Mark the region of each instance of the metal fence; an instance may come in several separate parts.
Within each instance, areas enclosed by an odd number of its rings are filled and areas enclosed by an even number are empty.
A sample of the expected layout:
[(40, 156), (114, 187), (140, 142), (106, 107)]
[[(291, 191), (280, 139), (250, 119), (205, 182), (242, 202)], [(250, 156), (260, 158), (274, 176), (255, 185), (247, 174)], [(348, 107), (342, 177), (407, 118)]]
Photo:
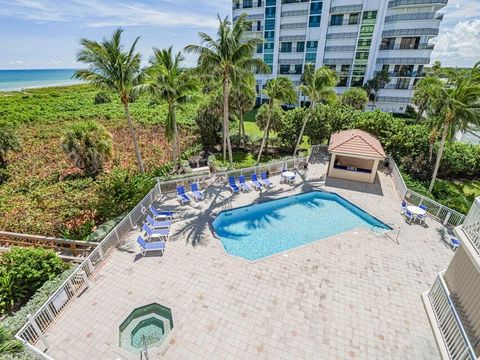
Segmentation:
[(399, 192), (402, 198), (406, 200), (410, 204), (419, 206), (424, 204), (427, 208), (427, 213), (433, 218), (445, 225), (449, 225), (454, 227), (462, 224), (465, 220), (466, 216), (429, 198), (409, 189), (406, 185), (400, 172), (394, 160), (390, 156), (389, 161), (389, 168), (394, 178)]
[(480, 197), (477, 197), (474, 202), (463, 224), (462, 229), (476, 249), (480, 255)]
[[(156, 201), (161, 199), (162, 194), (175, 192), (178, 185), (198, 182), (212, 185), (216, 183), (226, 184), (229, 176), (237, 176), (242, 175), (249, 176), (254, 173), (260, 173), (267, 170), (271, 176), (279, 173), (284, 169), (295, 169), (300, 170), (309, 160), (305, 157), (292, 158), (253, 167), (210, 174), (200, 174), (190, 175), (157, 183), (154, 187), (135, 207), (99, 244), (52, 296), (42, 305), (36, 313), (28, 317), (28, 321), (17, 333), (15, 337), (20, 340), (30, 349), (43, 359), (52, 360), (45, 352), (49, 347), (48, 341), (44, 335), (47, 329), (75, 297), (89, 287), (89, 280), (120, 241), (140, 220), (144, 215), (147, 208)], [(41, 343), (41, 348), (37, 347)]]
[(444, 344), (448, 352), (450, 359), (455, 360), (473, 360), (477, 359), (473, 348), (469, 340), (453, 301), (450, 293), (443, 278), (443, 273), (439, 273), (428, 294), (429, 299), (431, 304), (443, 338)]

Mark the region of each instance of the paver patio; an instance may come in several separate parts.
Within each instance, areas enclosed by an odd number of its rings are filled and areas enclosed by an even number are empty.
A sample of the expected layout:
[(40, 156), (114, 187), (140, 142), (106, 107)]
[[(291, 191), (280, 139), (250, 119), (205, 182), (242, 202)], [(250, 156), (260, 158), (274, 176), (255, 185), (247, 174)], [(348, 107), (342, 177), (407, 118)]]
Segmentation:
[(232, 197), (225, 187), (217, 183), (209, 187), (206, 201), (180, 207), (172, 197), (161, 202), (161, 208), (182, 210), (182, 218), (174, 223), (173, 234), (167, 245), (164, 256), (152, 255), (142, 258), (135, 242), (138, 231), (132, 231), (94, 277), (88, 290), (72, 302), (46, 333), (50, 347), (47, 354), (55, 359), (140, 359), (118, 347), (118, 326), (135, 307), (154, 302), (171, 307), (174, 319), (174, 328), (160, 348), (149, 348), (150, 359), (435, 359), (439, 357), (420, 296), (430, 286), (439, 270), (445, 268), (454, 253), (442, 241), (443, 228), (436, 222), (427, 218), (427, 227), (406, 224), (399, 212), (400, 199), (391, 176), (385, 172), (380, 173), (374, 185), (329, 179), (324, 182), (325, 163), (311, 165), (294, 186), (279, 184), (278, 177), (273, 177), (275, 188), (259, 193), (235, 195), (232, 202), (233, 207), (307, 191), (317, 188), (338, 193), (385, 222), (398, 225), (401, 230), (396, 242), (397, 230), (387, 235), (376, 235), (364, 229), (354, 230), (267, 258), (252, 262), (225, 254), (220, 242), (210, 233), (209, 224), (221, 209), (225, 199)]

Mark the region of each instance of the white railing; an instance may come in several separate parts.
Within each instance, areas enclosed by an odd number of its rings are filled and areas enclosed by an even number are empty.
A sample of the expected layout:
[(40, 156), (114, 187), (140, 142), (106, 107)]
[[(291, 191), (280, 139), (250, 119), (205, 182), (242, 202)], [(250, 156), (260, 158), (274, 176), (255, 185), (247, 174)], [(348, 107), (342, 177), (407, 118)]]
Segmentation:
[(394, 160), (390, 156), (389, 161), (389, 167), (395, 180), (397, 187), (402, 198), (403, 198), (409, 203), (413, 205), (425, 205), (427, 208), (427, 213), (433, 218), (445, 225), (458, 226), (462, 224), (465, 220), (465, 215), (460, 213), (429, 198), (409, 189), (406, 185), (400, 172)]
[[(44, 352), (50, 347), (44, 335), (47, 329), (75, 297), (89, 287), (89, 280), (108, 256), (115, 248), (120, 241), (139, 221), (145, 213), (147, 208), (166, 193), (175, 192), (178, 185), (184, 183), (198, 182), (205, 183), (209, 180), (213, 182), (226, 182), (229, 176), (249, 175), (266, 171), (273, 175), (280, 172), (284, 169), (301, 169), (309, 160), (305, 157), (298, 157), (260, 165), (253, 167), (210, 174), (186, 176), (157, 183), (154, 187), (142, 200), (99, 244), (52, 296), (32, 315), (28, 317), (27, 323), (16, 333), (15, 337), (20, 340), (31, 350), (45, 360), (53, 360)], [(37, 343), (41, 343), (44, 350), (38, 349)]]
[(480, 197), (477, 197), (474, 202), (463, 224), (462, 228), (464, 232), (470, 240), (479, 254), (480, 254)]
[(142, 200), (99, 244), (52, 296), (31, 316), (29, 316), (28, 321), (17, 333), (15, 337), (20, 340), (29, 348), (44, 359), (50, 360), (52, 359), (34, 345), (39, 341), (42, 343), (44, 350), (48, 349), (49, 345), (43, 334), (62, 311), (71, 301), (74, 297), (89, 286), (89, 279), (95, 272), (120, 241), (136, 224), (142, 216), (146, 207), (153, 203), (160, 195), (160, 186), (158, 182), (154, 187)]
[(465, 330), (447, 286), (443, 278), (443, 273), (439, 273), (428, 294), (428, 298), (432, 307), (446, 349), (451, 360), (473, 360), (477, 359), (476, 355)]

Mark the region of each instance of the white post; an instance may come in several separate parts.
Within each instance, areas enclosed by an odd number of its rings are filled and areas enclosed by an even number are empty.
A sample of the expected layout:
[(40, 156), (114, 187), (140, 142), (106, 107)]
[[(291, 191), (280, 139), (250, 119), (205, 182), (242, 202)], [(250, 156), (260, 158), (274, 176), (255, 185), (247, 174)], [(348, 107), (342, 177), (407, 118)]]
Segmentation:
[(448, 222), (451, 216), (451, 214), (452, 213), (448, 212), (443, 223), (443, 225), (446, 225)]
[(43, 333), (40, 329), (36, 322), (30, 313), (29, 315), (28, 313), (27, 318), (29, 323), (33, 328), (38, 335), (40, 340), (43, 344), (44, 346), (44, 350), (47, 350), (49, 347), (48, 343)]

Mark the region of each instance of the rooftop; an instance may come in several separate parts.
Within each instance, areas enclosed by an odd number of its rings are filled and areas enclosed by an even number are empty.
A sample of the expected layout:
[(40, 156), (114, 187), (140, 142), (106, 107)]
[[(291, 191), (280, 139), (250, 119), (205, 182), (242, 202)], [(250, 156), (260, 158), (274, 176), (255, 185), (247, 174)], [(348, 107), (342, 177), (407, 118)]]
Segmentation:
[(382, 159), (386, 157), (384, 150), (378, 139), (372, 135), (364, 131), (357, 129), (351, 129), (338, 132), (331, 135), (328, 151), (336, 153), (358, 155), (368, 157), (380, 158)]
[(163, 256), (141, 256), (135, 242), (139, 230), (132, 230), (91, 279), (89, 288), (67, 306), (60, 317), (47, 330), (46, 337), (50, 347), (46, 353), (54, 359), (139, 359), (118, 347), (118, 327), (133, 308), (154, 302), (167, 306), (172, 310), (175, 326), (161, 347), (149, 349), (150, 358), (181, 359), (383, 359), (438, 359), (438, 353), (420, 297), (421, 293), (431, 286), (437, 273), (447, 265), (454, 253), (443, 242), (444, 230), (439, 223), (427, 218), (426, 226), (406, 224), (399, 211), (401, 198), (388, 171), (380, 172), (374, 185), (325, 178), (327, 164), (321, 161), (308, 167), (294, 185), (280, 184), (278, 177), (272, 177), (275, 187), (266, 191), (233, 196), (232, 206), (236, 207), (318, 189), (335, 192), (399, 230), (381, 235), (358, 229), (253, 262), (228, 255), (210, 230), (209, 225), (222, 208), (225, 200), (232, 197), (221, 181), (212, 182), (208, 188), (205, 201), (181, 207), (173, 196), (168, 195), (159, 206), (181, 212), (181, 218), (174, 223), (173, 232)]

